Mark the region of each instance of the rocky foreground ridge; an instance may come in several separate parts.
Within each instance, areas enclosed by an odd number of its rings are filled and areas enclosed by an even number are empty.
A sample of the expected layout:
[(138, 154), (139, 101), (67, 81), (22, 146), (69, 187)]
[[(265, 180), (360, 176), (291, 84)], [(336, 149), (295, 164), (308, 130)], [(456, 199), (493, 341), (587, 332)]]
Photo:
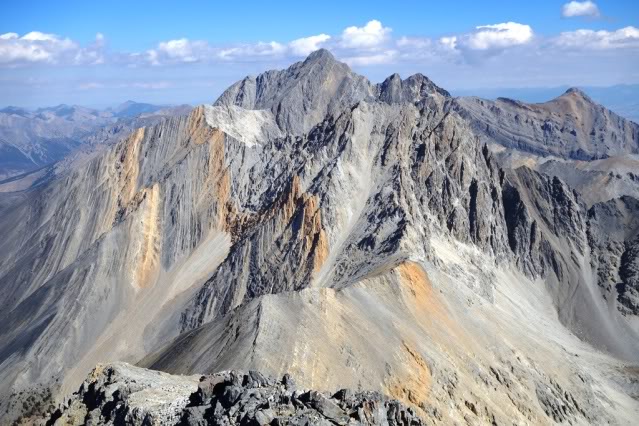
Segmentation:
[(193, 426), (212, 425), (356, 425), (420, 426), (425, 424), (411, 409), (376, 392), (355, 392), (345, 389), (332, 394), (297, 388), (293, 379), (288, 374), (278, 381), (254, 371), (244, 372), (228, 371), (206, 376), (177, 376), (134, 367), (128, 364), (118, 363), (107, 365), (98, 365), (73, 396), (42, 422), (51, 425), (116, 425), (120, 424), (137, 425), (148, 425), (152, 424)]

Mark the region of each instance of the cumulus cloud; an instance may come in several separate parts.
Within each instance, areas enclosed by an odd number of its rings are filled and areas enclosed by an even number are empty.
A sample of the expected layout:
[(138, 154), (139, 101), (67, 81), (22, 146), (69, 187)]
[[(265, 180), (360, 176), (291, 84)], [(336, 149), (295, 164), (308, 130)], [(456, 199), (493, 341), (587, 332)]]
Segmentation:
[(156, 48), (147, 50), (143, 55), (137, 54), (129, 55), (134, 59), (142, 58), (148, 63), (155, 66), (171, 63), (187, 63), (198, 62), (203, 60), (210, 55), (210, 48), (207, 42), (203, 41), (192, 41), (185, 38), (159, 42)]
[[(466, 63), (471, 65), (510, 50), (512, 54), (553, 56), (569, 50), (595, 50), (633, 48), (639, 46), (639, 29), (631, 26), (613, 31), (580, 30), (562, 33), (554, 37), (536, 37), (531, 26), (522, 23), (508, 22), (477, 26), (470, 32), (446, 35), (438, 38), (421, 37), (417, 36), (393, 38), (390, 29), (377, 20), (372, 20), (360, 27), (351, 26), (334, 36), (322, 33), (289, 41), (276, 41), (226, 45), (213, 45), (206, 41), (180, 38), (158, 42), (153, 48), (137, 53), (112, 52), (107, 50), (105, 36), (98, 32), (93, 43), (83, 46), (68, 38), (52, 34), (33, 32), (21, 36), (15, 33), (0, 34), (0, 66), (13, 66), (33, 64), (50, 64), (79, 65), (108, 63), (123, 66), (156, 66), (201, 63), (210, 64), (221, 63), (278, 62), (283, 65), (297, 58), (305, 56), (322, 47), (331, 50), (335, 56), (353, 66), (370, 66), (388, 64), (405, 64)], [(85, 90), (98, 88), (86, 85)]]
[(392, 50), (386, 50), (378, 53), (366, 54), (362, 54), (354, 56), (341, 58), (343, 61), (352, 66), (361, 66), (376, 65), (394, 63), (399, 51)]
[(629, 26), (615, 31), (606, 31), (604, 30), (596, 31), (585, 29), (562, 33), (552, 41), (552, 44), (565, 49), (576, 49), (580, 50), (589, 49), (595, 49), (599, 50), (610, 49), (635, 48), (639, 48), (639, 29), (633, 26)]
[(105, 54), (104, 50), (106, 42), (103, 33), (97, 33), (94, 42), (88, 46), (77, 50), (73, 59), (73, 64), (86, 64), (97, 65), (105, 63)]
[[(293, 47), (275, 41), (241, 44), (223, 47), (213, 46), (205, 41), (183, 38), (159, 42), (155, 48), (139, 53), (132, 53), (120, 58), (120, 61), (132, 66), (150, 65), (155, 66), (223, 61), (228, 62), (247, 62), (279, 57), (293, 51)], [(307, 47), (314, 42), (319, 44), (319, 40), (313, 37), (308, 37), (313, 40), (304, 42)], [(302, 41), (294, 46), (300, 51), (305, 47)]]
[(159, 43), (157, 51), (163, 54), (172, 59), (177, 59), (184, 62), (194, 62), (198, 60), (198, 53), (207, 48), (208, 46), (206, 42), (198, 41), (192, 42), (185, 38), (174, 40)]
[(460, 38), (459, 41), (463, 47), (474, 50), (484, 50), (502, 49), (514, 46), (525, 44), (531, 41), (533, 37), (533, 29), (528, 25), (512, 22), (508, 22), (489, 25), (477, 26), (476, 31), (472, 33)]
[(449, 50), (454, 50), (457, 46), (457, 37), (455, 36), (450, 36), (448, 37), (441, 37), (439, 40), (440, 45)]
[(217, 52), (217, 58), (224, 60), (236, 60), (240, 61), (244, 60), (249, 61), (267, 57), (280, 56), (287, 52), (287, 47), (280, 43), (273, 41), (269, 42), (260, 42), (253, 44), (246, 44), (229, 48), (222, 49)]
[(17, 33), (7, 33), (0, 35), (0, 64), (7, 65), (18, 65), (26, 63), (56, 63), (64, 55), (79, 49), (78, 44), (69, 39), (60, 37), (56, 35), (33, 31), (20, 37)]
[(95, 42), (83, 48), (76, 42), (55, 34), (44, 33), (37, 31), (32, 31), (20, 37), (19, 34), (11, 32), (0, 35), (0, 66), (17, 66), (42, 63), (49, 64), (77, 65), (82, 64), (99, 64), (103, 62), (104, 35), (97, 32)]
[(432, 46), (432, 40), (428, 38), (410, 37), (404, 37), (399, 38), (396, 43), (398, 47), (403, 48), (425, 49)]
[(293, 54), (299, 56), (306, 56), (312, 52), (318, 50), (323, 44), (331, 39), (330, 35), (322, 34), (313, 36), (307, 37), (294, 40), (289, 43), (289, 46)]
[(580, 17), (600, 17), (600, 12), (598, 6), (594, 2), (590, 1), (571, 1), (563, 5), (561, 14), (563, 18)]
[(384, 27), (380, 21), (376, 20), (370, 20), (365, 26), (361, 27), (354, 26), (348, 27), (342, 32), (340, 46), (346, 48), (367, 49), (379, 47), (389, 38), (392, 28)]

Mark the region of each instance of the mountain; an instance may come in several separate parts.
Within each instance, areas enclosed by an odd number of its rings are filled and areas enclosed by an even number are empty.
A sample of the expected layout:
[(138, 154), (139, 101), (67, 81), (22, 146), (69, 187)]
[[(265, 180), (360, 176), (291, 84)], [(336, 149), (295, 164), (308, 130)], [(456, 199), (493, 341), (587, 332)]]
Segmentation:
[(0, 113), (0, 150), (2, 154), (0, 162), (0, 179), (11, 177), (30, 171), (59, 160), (78, 147), (81, 143), (81, 138), (96, 127), (107, 125), (113, 122), (112, 118), (84, 108), (61, 105), (57, 107), (42, 109), (33, 112), (11, 107), (3, 109)]
[[(379, 392), (403, 403), (426, 423), (554, 423), (631, 424), (639, 413), (637, 394), (639, 351), (636, 302), (636, 199), (627, 194), (589, 207), (581, 194), (558, 177), (540, 172), (537, 159), (531, 168), (507, 161), (506, 152), (524, 157), (534, 149), (570, 163), (575, 153), (628, 152), (634, 140), (628, 123), (575, 94), (541, 107), (507, 106), (556, 123), (577, 123), (575, 115), (609, 125), (598, 127), (593, 141), (586, 126), (575, 127), (576, 135), (507, 143), (516, 120), (496, 120), (478, 100), (456, 99), (421, 74), (402, 79), (397, 75), (373, 85), (322, 49), (285, 70), (272, 71), (235, 83), (215, 103), (134, 131), (126, 138), (0, 207), (0, 301), (0, 391), (7, 420), (38, 412), (38, 408), (61, 402), (68, 393), (81, 389), (58, 414), (73, 412), (85, 421), (114, 412), (113, 406), (137, 407), (134, 396), (119, 391), (138, 377), (167, 377), (141, 369), (114, 376), (113, 386), (106, 386), (99, 370), (82, 384), (97, 363), (124, 361), (175, 375), (211, 374), (228, 370), (255, 370), (272, 377), (294, 376), (300, 388), (332, 393), (343, 388)], [(90, 382), (104, 390), (104, 398), (93, 404)], [(187, 379), (167, 378), (166, 391)], [(196, 388), (191, 382), (174, 407)], [(516, 132), (527, 135), (534, 124)]]
[[(596, 102), (620, 115), (639, 124), (639, 84), (621, 84), (612, 86), (587, 86), (579, 87), (590, 97)], [(498, 98), (506, 98), (515, 99), (529, 103), (541, 103), (559, 96), (570, 88), (569, 86), (562, 86), (558, 87), (504, 88), (492, 88), (460, 89), (453, 91), (453, 96), (474, 96), (494, 100)]]
[(502, 98), (492, 101), (475, 98), (460, 98), (458, 110), (471, 124), (474, 130), (486, 142), (495, 142), (502, 145), (544, 156), (551, 155), (581, 160), (590, 160), (622, 155), (639, 153), (639, 125), (621, 117), (609, 110), (593, 102), (585, 93), (578, 89), (569, 89), (562, 95), (548, 102), (539, 104), (529, 104)]
[[(92, 143), (101, 142), (94, 132), (105, 134), (103, 130), (113, 133), (125, 130), (129, 132), (139, 125), (148, 124), (154, 115), (162, 116), (185, 113), (184, 106), (174, 107), (163, 107), (129, 101), (114, 110), (102, 111), (78, 106), (60, 105), (31, 111), (15, 107), (8, 107), (0, 110), (0, 181), (8, 179), (39, 170), (61, 160), (82, 146), (89, 145), (88, 140)], [(146, 121), (141, 123), (136, 118), (146, 116)], [(106, 142), (113, 141), (109, 138)]]
[(143, 114), (153, 113), (168, 107), (162, 106), (154, 105), (146, 103), (140, 103), (130, 100), (125, 102), (110, 110), (113, 112), (114, 116), (121, 118), (122, 117), (133, 117), (138, 115)]

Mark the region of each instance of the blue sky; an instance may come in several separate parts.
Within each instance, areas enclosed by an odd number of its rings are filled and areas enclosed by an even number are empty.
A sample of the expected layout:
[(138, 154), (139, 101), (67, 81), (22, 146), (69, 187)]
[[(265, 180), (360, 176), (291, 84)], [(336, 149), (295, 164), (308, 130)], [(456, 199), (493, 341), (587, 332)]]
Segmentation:
[(3, 3), (0, 15), (0, 105), (36, 106), (63, 103), (106, 105), (130, 99), (167, 103), (199, 103), (212, 101), (226, 86), (247, 74), (285, 66), (302, 58), (314, 48), (324, 47), (375, 82), (396, 71), (405, 76), (420, 71), (447, 89), (514, 87), (544, 87), (566, 85), (606, 85), (639, 83), (639, 2), (635, 0), (559, 1), (436, 1), (360, 2), (343, 0), (316, 2), (302, 8), (300, 2), (134, 1), (84, 2), (35, 1)]

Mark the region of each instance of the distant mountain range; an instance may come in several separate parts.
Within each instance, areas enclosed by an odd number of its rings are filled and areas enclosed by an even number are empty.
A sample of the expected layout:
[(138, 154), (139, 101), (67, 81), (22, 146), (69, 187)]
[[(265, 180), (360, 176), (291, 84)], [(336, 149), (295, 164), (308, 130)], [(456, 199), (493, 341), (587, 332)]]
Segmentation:
[[(590, 86), (579, 87), (580, 89), (596, 102), (599, 103), (620, 115), (639, 123), (639, 84), (632, 84), (630, 85), (618, 85), (606, 87)], [(496, 99), (500, 97), (514, 99), (530, 103), (542, 103), (557, 97), (570, 88), (569, 86), (556, 86), (558, 87), (540, 88), (506, 88), (484, 89), (466, 89), (452, 90), (451, 93), (455, 96), (474, 96), (492, 100)]]
[[(100, 110), (74, 105), (61, 105), (33, 110), (10, 106), (0, 109), (0, 181), (34, 171), (59, 161), (83, 145), (113, 142), (118, 136), (131, 130), (139, 124), (136, 120), (143, 119), (147, 125), (166, 116), (188, 113), (190, 106), (164, 106), (128, 101), (116, 107)], [(92, 136), (97, 132), (105, 136), (101, 139)], [(112, 129), (105, 132), (105, 128)]]
[[(147, 124), (151, 122), (154, 115), (158, 118), (168, 115), (187, 113), (191, 108), (187, 105), (174, 106), (143, 103), (129, 100), (119, 105), (103, 109), (63, 104), (51, 107), (44, 107), (33, 110), (14, 106), (8, 106), (0, 109), (0, 181), (34, 171), (61, 160), (89, 139), (94, 143), (100, 142), (89, 136), (94, 132), (109, 126), (117, 127), (136, 118), (144, 117)], [(623, 117), (639, 122), (639, 85), (619, 85), (608, 87), (587, 87), (581, 88), (592, 100), (605, 106)], [(455, 90), (450, 93), (454, 96), (483, 98), (487, 100), (495, 100), (499, 98), (508, 98), (531, 103), (543, 103), (559, 96), (569, 88), (561, 86), (552, 88), (516, 88)], [(128, 125), (129, 131), (135, 127)], [(114, 141), (108, 138), (104, 142)]]
[(133, 101), (129, 100), (121, 104), (116, 107), (106, 110), (112, 112), (115, 116), (120, 118), (125, 117), (131, 117), (143, 114), (153, 113), (160, 110), (165, 109), (170, 107), (165, 105), (164, 106), (145, 103), (140, 103)]

